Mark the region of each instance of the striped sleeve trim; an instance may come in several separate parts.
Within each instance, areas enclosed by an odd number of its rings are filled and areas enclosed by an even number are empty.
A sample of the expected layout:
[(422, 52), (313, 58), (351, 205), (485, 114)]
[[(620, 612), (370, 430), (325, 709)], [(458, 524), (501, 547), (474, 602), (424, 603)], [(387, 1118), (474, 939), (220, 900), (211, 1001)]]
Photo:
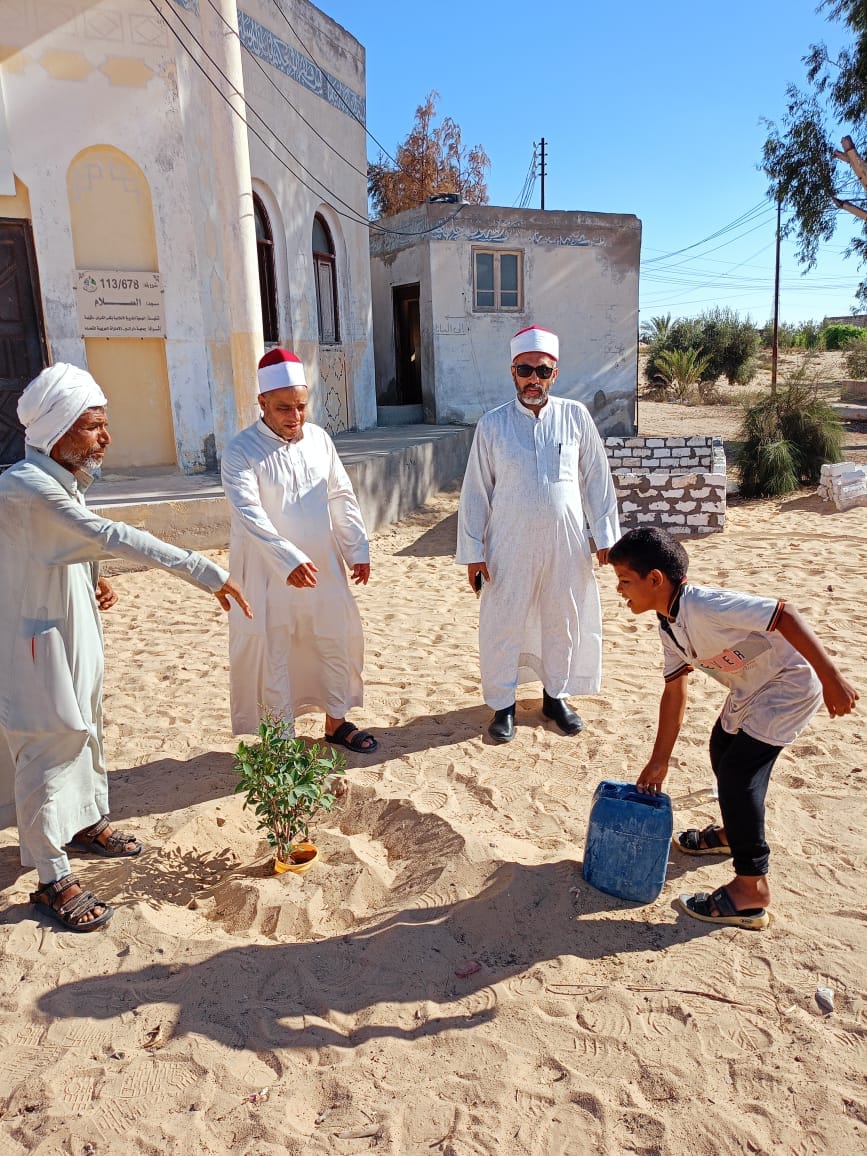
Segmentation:
[(766, 631), (770, 632), (775, 630), (777, 626), (782, 613), (786, 605), (784, 601), (780, 600), (778, 602), (770, 620), (766, 628)]
[(665, 683), (669, 683), (687, 675), (695, 670), (691, 664), (684, 663), (674, 671), (664, 676)]

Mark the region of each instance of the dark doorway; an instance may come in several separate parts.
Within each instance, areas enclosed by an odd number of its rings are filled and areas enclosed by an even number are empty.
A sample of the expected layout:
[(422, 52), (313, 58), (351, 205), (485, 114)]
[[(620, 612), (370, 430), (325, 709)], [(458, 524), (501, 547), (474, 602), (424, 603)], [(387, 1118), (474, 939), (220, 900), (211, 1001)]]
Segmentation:
[(254, 191), (253, 196), (259, 278), (263, 328), (263, 339), (266, 344), (276, 344), (279, 340), (279, 329), (273, 235), (269, 219), (261, 200)]
[(393, 287), (396, 379), (395, 384), (396, 397), (392, 404), (403, 405), (422, 405), (421, 345), (420, 324), (420, 285), (417, 283)]
[(24, 433), (17, 416), (17, 402), (24, 388), (48, 363), (46, 342), (40, 300), (37, 270), (31, 228), (28, 220), (0, 218), (0, 469), (19, 461), (24, 455)]

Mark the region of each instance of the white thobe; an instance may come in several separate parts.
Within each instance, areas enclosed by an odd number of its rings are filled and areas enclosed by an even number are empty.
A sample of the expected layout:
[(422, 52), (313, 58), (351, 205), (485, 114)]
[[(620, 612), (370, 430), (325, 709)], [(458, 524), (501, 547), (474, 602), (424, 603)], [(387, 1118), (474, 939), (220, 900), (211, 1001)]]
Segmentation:
[(620, 536), (616, 496), (604, 447), (588, 410), (579, 402), (550, 397), (537, 416), (516, 399), (484, 415), (477, 425), (462, 486), (458, 522), (457, 563), (486, 563), (490, 577), (482, 591), (479, 621), (480, 662), (484, 700), (494, 711), (512, 705), (518, 683), (538, 679), (553, 697), (596, 693), (600, 689), (602, 636), (600, 599), (592, 565), (587, 523), (597, 549), (609, 548)]
[(38, 868), (40, 881), (48, 883), (70, 872), (63, 847), (75, 834), (108, 813), (108, 784), (103, 752), (102, 723), (103, 640), (95, 593), (99, 560), (113, 555), (168, 570), (210, 592), (220, 589), (229, 574), (200, 555), (164, 543), (146, 532), (98, 516), (84, 506), (84, 493), (91, 480), (88, 474), (74, 475), (42, 452), (26, 447), (26, 458), (0, 476), (0, 693), (0, 826), (17, 822), (22, 865)]
[[(348, 584), (345, 567), (369, 562), (369, 547), (363, 519), (350, 481), (328, 434), (317, 425), (305, 422), (301, 439), (288, 443), (260, 420), (237, 435), (224, 452), (222, 464), (223, 485), (231, 510), (230, 566), (245, 592), (254, 614), (252, 621), (230, 611), (231, 712), (234, 734), (255, 733), (266, 709), (290, 722), (306, 710), (321, 710), (334, 718), (343, 718), (351, 707), (362, 705), (363, 634), (360, 616)], [(295, 588), (286, 584), (289, 574), (299, 565), (312, 562), (317, 568), (316, 587)]]

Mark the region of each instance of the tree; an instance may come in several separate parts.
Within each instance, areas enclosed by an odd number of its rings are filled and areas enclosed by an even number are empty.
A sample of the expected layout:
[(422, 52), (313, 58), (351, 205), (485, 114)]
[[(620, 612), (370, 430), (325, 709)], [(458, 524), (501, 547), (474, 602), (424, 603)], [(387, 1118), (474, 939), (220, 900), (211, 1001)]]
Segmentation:
[(643, 343), (648, 344), (664, 340), (672, 326), (672, 314), (666, 314), (653, 317), (648, 321), (642, 322), (640, 328), (640, 338)]
[(649, 354), (645, 367), (645, 376), (652, 385), (659, 376), (665, 377), (664, 371), (660, 373), (660, 356), (666, 351), (702, 350), (703, 356), (700, 377), (701, 382), (711, 382), (724, 375), (731, 384), (746, 385), (755, 374), (755, 356), (758, 346), (758, 334), (750, 319), (741, 320), (736, 312), (725, 308), (717, 308), (705, 312), (698, 318), (677, 320), (670, 324), (662, 334), (650, 343)]
[[(804, 60), (809, 88), (805, 92), (791, 84), (787, 90), (787, 109), (780, 126), (768, 121), (769, 135), (763, 147), (763, 168), (771, 182), (769, 193), (775, 200), (779, 198), (788, 214), (784, 231), (797, 239), (799, 260), (809, 269), (815, 265), (819, 244), (832, 238), (840, 210), (862, 221), (860, 236), (853, 237), (846, 251), (863, 265), (867, 259), (867, 164), (862, 153), (867, 136), (867, 3), (863, 0), (823, 0), (819, 7), (829, 9), (829, 19), (841, 22), (851, 32), (852, 42), (832, 60), (824, 43), (812, 45)], [(857, 288), (857, 299), (867, 305), (867, 277)]]
[(657, 376), (665, 386), (667, 394), (682, 402), (688, 402), (701, 379), (707, 365), (707, 358), (703, 357), (700, 349), (689, 348), (684, 350), (669, 349), (661, 351), (656, 358)]
[(416, 111), (413, 129), (396, 151), (396, 166), (381, 155), (378, 162), (368, 166), (368, 190), (371, 206), (377, 216), (387, 216), (424, 203), (431, 195), (456, 193), (460, 199), (474, 204), (488, 204), (488, 194), (485, 176), (492, 163), (481, 144), (468, 149), (463, 144), (460, 126), (448, 116), (435, 126), (438, 93), (431, 90)]

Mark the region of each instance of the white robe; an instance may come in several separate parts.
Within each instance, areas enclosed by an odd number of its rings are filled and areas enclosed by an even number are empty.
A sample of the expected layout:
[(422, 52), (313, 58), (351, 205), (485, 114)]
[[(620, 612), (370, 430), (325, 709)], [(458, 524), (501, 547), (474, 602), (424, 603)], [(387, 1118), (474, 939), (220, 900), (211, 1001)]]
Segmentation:
[[(362, 705), (363, 634), (360, 616), (348, 584), (345, 567), (369, 562), (369, 547), (364, 523), (352, 486), (329, 435), (318, 426), (305, 422), (302, 439), (288, 443), (260, 420), (237, 435), (224, 452), (222, 466), (223, 485), (231, 510), (230, 566), (253, 608), (253, 621), (230, 611), (231, 723), (235, 734), (256, 733), (263, 710), (271, 710), (289, 721), (307, 710), (320, 710), (341, 719), (352, 707)], [(315, 588), (288, 587), (287, 576), (304, 562), (312, 562), (318, 570)]]
[(70, 872), (63, 847), (74, 835), (108, 813), (108, 783), (103, 753), (102, 722), (103, 639), (95, 594), (99, 559), (113, 555), (158, 566), (212, 592), (220, 588), (229, 575), (201, 555), (169, 545), (132, 527), (97, 516), (84, 506), (83, 492), (92, 480), (85, 473), (77, 477), (37, 449), (27, 447), (25, 460), (12, 466), (0, 478), (0, 826), (17, 822), (22, 865), (39, 869), (40, 881), (50, 882)]
[(484, 415), (477, 425), (462, 487), (459, 507), (457, 563), (486, 563), (490, 576), (481, 595), (479, 626), (480, 662), (484, 700), (494, 710), (513, 704), (517, 683), (539, 679), (552, 697), (597, 693), (600, 687), (602, 638), (601, 609), (587, 531), (587, 521), (597, 549), (609, 548), (620, 536), (616, 496), (604, 447), (588, 410), (579, 402), (550, 397), (537, 417), (516, 399)]

